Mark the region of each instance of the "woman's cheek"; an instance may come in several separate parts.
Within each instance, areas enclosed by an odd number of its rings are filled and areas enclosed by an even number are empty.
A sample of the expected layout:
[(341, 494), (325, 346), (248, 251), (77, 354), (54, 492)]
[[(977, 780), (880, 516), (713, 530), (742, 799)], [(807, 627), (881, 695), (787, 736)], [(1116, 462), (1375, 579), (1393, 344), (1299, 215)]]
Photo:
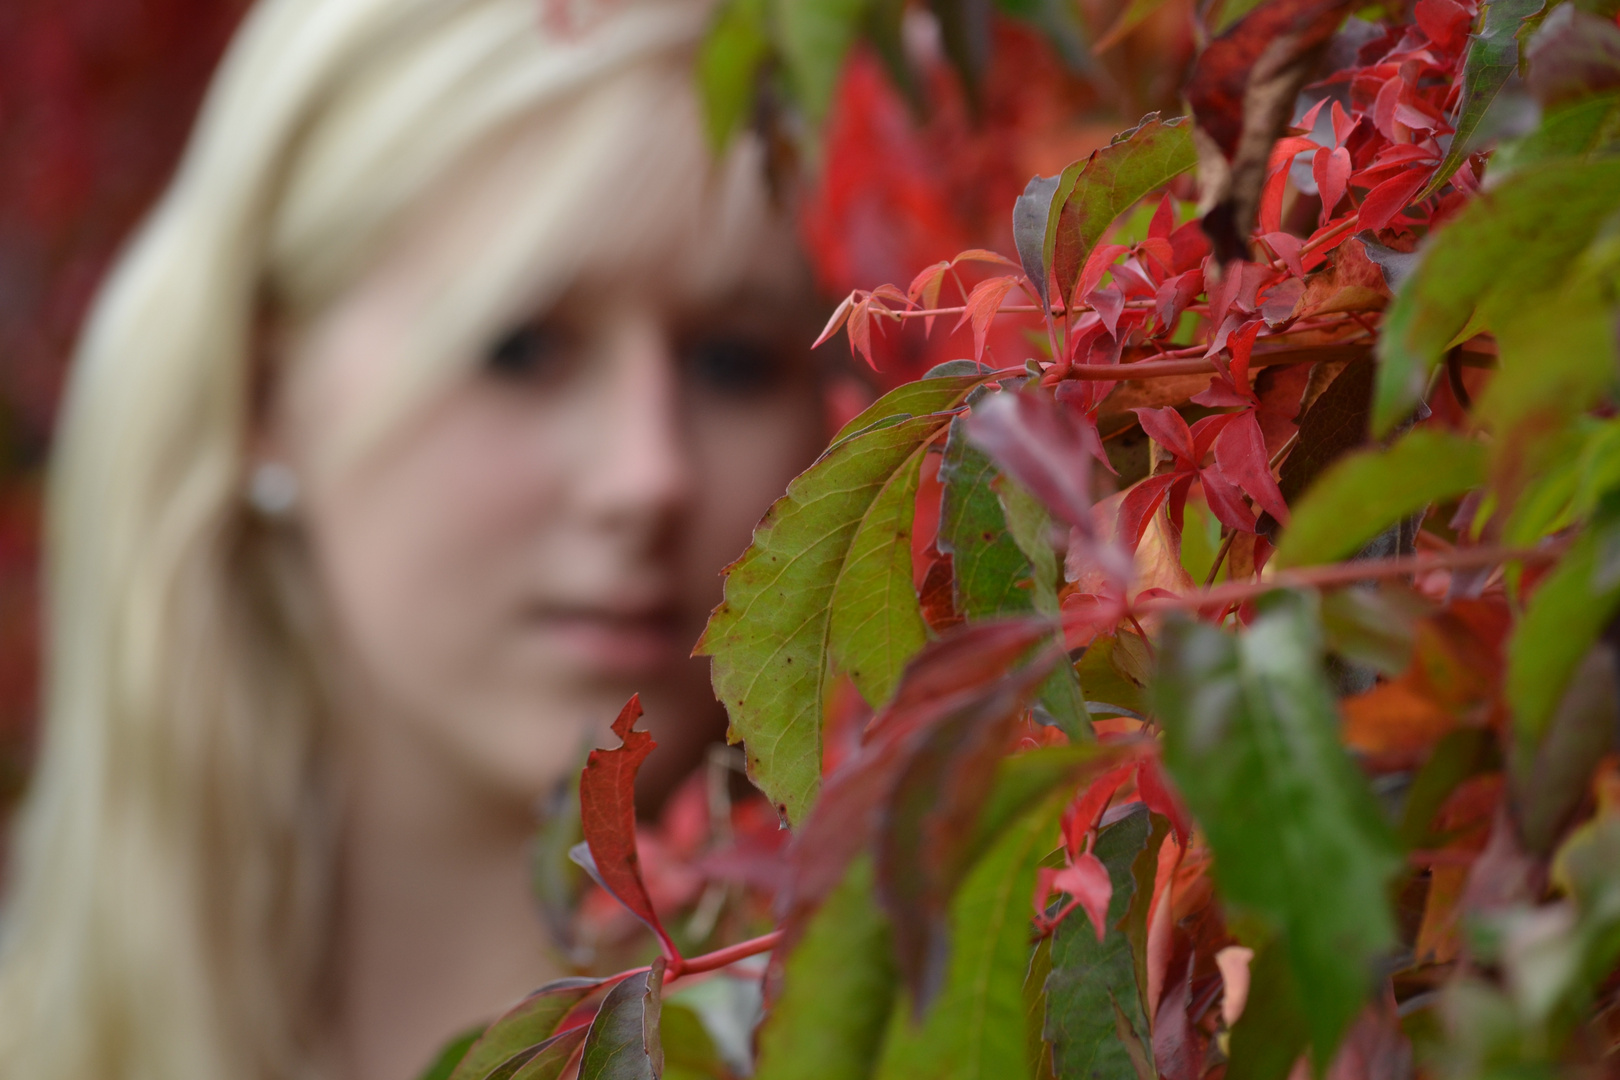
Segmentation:
[(795, 388), (756, 405), (736, 404), (695, 409), (694, 421), (695, 455), (703, 478), (693, 518), (703, 565), (694, 569), (697, 582), (713, 583), (719, 570), (742, 554), (750, 542), (753, 528), (775, 500), (783, 495), (789, 482), (812, 463), (824, 445), (821, 411), (804, 406), (815, 387)]

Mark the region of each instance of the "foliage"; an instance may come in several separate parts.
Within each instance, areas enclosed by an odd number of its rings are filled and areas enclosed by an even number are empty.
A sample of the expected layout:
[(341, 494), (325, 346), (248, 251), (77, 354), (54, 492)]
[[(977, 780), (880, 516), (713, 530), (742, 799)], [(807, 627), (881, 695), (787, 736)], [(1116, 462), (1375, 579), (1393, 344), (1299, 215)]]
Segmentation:
[[(1433, 0), (1360, 9), (1327, 0), (1210, 4), (1205, 45), (1186, 80), (1190, 119), (1152, 116), (1055, 176), (1034, 178), (1013, 206), (1010, 253), (974, 249), (845, 299), (826, 330), (875, 362), (874, 342), (912, 321), (954, 320), (973, 353), (891, 390), (854, 419), (769, 513), (735, 565), (702, 644), (754, 780), (789, 826), (774, 933), (697, 957), (683, 956), (641, 882), (629, 789), (646, 744), (633, 701), (582, 779), (583, 866), (654, 930), (660, 958), (614, 978), (545, 987), (473, 1043), (454, 1078), (554, 1075), (574, 1059), (583, 1078), (660, 1075), (660, 988), (770, 950), (756, 1075), (1282, 1080), (1297, 1068), (1337, 1077), (1589, 1075), (1609, 1067), (1620, 995), (1620, 655), (1620, 419), (1616, 419), (1620, 268), (1620, 29), (1600, 3)], [(738, 72), (780, 56), (807, 117), (824, 114), (851, 43), (882, 38), (903, 4), (737, 2), (723, 9), (702, 68), (719, 137), (740, 121)], [(934, 3), (946, 52), (975, 81), (971, 4)], [(1117, 17), (1124, 36), (1154, 5), (1130, 3)], [(1537, 124), (1512, 126), (1527, 93), (1541, 112)], [(1196, 168), (1204, 214), (1185, 205)]]

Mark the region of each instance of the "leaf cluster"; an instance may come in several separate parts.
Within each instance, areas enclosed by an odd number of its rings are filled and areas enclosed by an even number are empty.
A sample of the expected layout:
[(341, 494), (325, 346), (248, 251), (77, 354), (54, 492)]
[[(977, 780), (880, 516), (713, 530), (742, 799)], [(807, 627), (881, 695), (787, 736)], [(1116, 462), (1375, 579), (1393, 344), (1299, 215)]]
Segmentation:
[[(659, 961), (615, 978), (545, 987), (470, 1046), (453, 1077), (582, 1075), (661, 1075), (660, 986), (770, 949), (754, 1068), (760, 1078), (977, 1077), (1282, 1080), (1298, 1068), (1338, 1077), (1559, 1075), (1600, 1071), (1620, 1044), (1608, 1019), (1620, 1005), (1620, 653), (1620, 367), (1620, 25), (1598, 3), (1431, 0), (1384, 12), (1323, 0), (1263, 0), (1206, 11), (1208, 39), (1185, 86), (1189, 117), (1151, 117), (1054, 177), (1035, 177), (1011, 211), (1016, 252), (973, 251), (846, 300), (827, 327), (871, 359), (870, 336), (903, 319), (952, 316), (973, 331), (973, 353), (890, 391), (850, 422), (762, 520), (700, 642), (752, 779), (790, 827), (777, 933), (699, 958), (681, 956), (640, 883), (629, 785), (647, 746), (633, 701), (615, 727), (625, 746), (593, 755), (580, 784), (586, 869), (659, 939)], [(777, 57), (809, 117), (820, 116), (849, 43), (897, 16), (884, 4), (741, 2), (723, 7), (702, 63), (717, 136), (736, 124), (735, 75)], [(1026, 323), (1026, 354), (996, 355), (986, 330), (999, 319)], [(966, 78), (975, 70), (950, 21), (980, 7), (934, 3)], [(1540, 113), (1533, 126), (1504, 123), (1526, 94)], [(953, 272), (963, 260), (992, 271), (968, 289)], [(828, 754), (829, 731), (855, 729), (854, 748)], [(1145, 461), (1117, 451), (1127, 437), (1147, 442)], [(1177, 198), (1198, 173), (1199, 210)]]

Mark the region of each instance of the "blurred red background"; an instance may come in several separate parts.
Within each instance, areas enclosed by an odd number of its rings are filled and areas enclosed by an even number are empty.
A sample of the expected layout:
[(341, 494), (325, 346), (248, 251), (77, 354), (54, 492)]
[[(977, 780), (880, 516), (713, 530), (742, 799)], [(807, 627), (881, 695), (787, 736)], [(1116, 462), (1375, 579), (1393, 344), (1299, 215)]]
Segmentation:
[(9, 0), (0, 7), (0, 798), (9, 803), (20, 787), (37, 709), (39, 504), (43, 466), (67, 360), (82, 314), (108, 262), (170, 174), (210, 73), (244, 8), (246, 0)]

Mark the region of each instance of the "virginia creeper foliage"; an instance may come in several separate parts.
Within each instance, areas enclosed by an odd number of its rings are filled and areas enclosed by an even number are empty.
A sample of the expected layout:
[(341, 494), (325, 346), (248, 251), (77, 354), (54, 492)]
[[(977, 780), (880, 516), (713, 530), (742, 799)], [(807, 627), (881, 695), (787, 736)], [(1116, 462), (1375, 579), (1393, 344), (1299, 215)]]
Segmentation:
[[(1620, 33), (1612, 3), (1432, 0), (1360, 10), (1338, 0), (1227, 0), (1203, 12), (1208, 41), (1184, 81), (1189, 117), (1152, 116), (1055, 176), (1035, 177), (1012, 206), (1010, 251), (972, 250), (846, 298), (827, 327), (861, 357), (910, 319), (961, 344), (964, 355), (892, 390), (852, 421), (764, 518), (701, 642), (753, 779), (791, 828), (773, 935), (686, 959), (659, 925), (638, 870), (629, 787), (646, 746), (633, 701), (614, 728), (626, 745), (594, 754), (581, 785), (583, 823), (598, 879), (656, 931), (663, 955), (646, 969), (541, 989), (473, 1044), (455, 1080), (507, 1076), (660, 1076), (660, 986), (770, 949), (764, 1017), (754, 1036), (756, 1076), (1283, 1080), (1298, 1069), (1341, 1078), (1597, 1075), (1612, 1069), (1620, 991), (1620, 656), (1620, 398)], [(812, 120), (828, 109), (842, 56), (863, 32), (882, 50), (885, 7), (732, 0), (702, 60), (717, 136), (739, 124), (774, 63)], [(971, 89), (979, 75), (967, 5), (936, 3), (945, 50)], [(1152, 1), (1127, 5), (1101, 44), (1107, 48), (1155, 13)], [(835, 730), (860, 736), (834, 754)]]

